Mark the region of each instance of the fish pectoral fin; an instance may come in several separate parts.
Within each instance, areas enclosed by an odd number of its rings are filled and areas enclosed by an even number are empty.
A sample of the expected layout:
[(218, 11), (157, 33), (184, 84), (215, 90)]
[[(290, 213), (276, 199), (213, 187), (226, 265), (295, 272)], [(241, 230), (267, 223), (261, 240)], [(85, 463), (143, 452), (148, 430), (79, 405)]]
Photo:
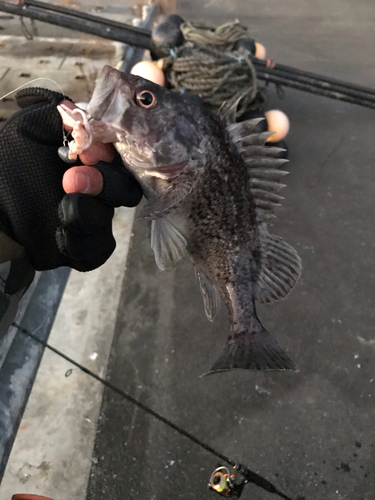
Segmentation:
[(197, 276), (202, 294), (204, 305), (206, 315), (209, 321), (213, 321), (220, 307), (221, 301), (219, 293), (216, 288), (206, 276), (205, 274), (200, 271), (196, 270), (196, 276)]
[(277, 342), (261, 324), (257, 321), (257, 325), (251, 330), (235, 333), (229, 337), (223, 353), (208, 372), (203, 375), (204, 376), (235, 369), (245, 369), (266, 371), (269, 370), (295, 370), (295, 365), (285, 352), (281, 349)]
[(162, 270), (172, 270), (178, 262), (185, 256), (187, 252), (186, 248), (187, 242), (185, 238), (177, 228), (172, 223), (167, 217), (151, 221), (151, 247), (154, 251), (156, 264)]
[(256, 285), (255, 296), (256, 300), (262, 303), (269, 303), (283, 299), (287, 296), (294, 286), (301, 274), (302, 268), (301, 260), (294, 248), (287, 243), (281, 238), (269, 232), (266, 224), (264, 222), (260, 227), (261, 259), (261, 270)]
[(165, 189), (160, 195), (150, 197), (141, 212), (140, 217), (147, 219), (156, 219), (165, 216), (178, 206), (194, 189), (198, 182), (203, 169), (204, 163), (202, 160), (190, 160), (186, 165), (182, 172), (171, 180), (167, 185)]

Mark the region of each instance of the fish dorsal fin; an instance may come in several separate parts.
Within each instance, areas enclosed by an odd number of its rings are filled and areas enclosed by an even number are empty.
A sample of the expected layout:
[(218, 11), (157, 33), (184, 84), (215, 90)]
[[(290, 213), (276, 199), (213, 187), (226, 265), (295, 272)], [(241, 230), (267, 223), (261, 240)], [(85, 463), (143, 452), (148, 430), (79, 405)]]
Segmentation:
[(288, 244), (279, 237), (270, 233), (266, 222), (272, 217), (273, 210), (280, 205), (282, 198), (279, 193), (284, 186), (280, 181), (288, 172), (280, 168), (287, 160), (278, 157), (283, 150), (279, 148), (265, 145), (267, 139), (272, 133), (268, 132), (256, 133), (254, 129), (260, 119), (255, 119), (229, 125), (228, 129), (231, 140), (237, 148), (248, 168), (250, 186), (250, 190), (254, 200), (259, 226), (261, 249), (261, 267), (256, 286), (256, 298), (259, 302), (268, 303), (285, 298), (292, 289), (299, 277), (302, 269), (301, 261), (296, 251)]
[(172, 270), (178, 262), (186, 255), (187, 251), (186, 249), (187, 243), (186, 239), (170, 220), (168, 216), (151, 221), (151, 247), (154, 251), (156, 264), (162, 270)]
[(261, 249), (261, 268), (256, 287), (256, 299), (262, 303), (270, 303), (285, 298), (293, 288), (301, 273), (302, 267), (301, 261), (295, 249), (278, 236), (273, 234), (268, 231), (267, 224), (264, 223), (259, 226)]
[(258, 133), (254, 132), (255, 128), (259, 122), (263, 120), (263, 118), (252, 118), (254, 119), (247, 120), (237, 123), (231, 123), (227, 125), (227, 129), (233, 143), (237, 145), (247, 143), (245, 144), (249, 145), (255, 144), (264, 145), (266, 141), (274, 132), (267, 131)]
[(205, 274), (200, 271), (196, 270), (196, 275), (199, 281), (200, 286), (202, 294), (206, 315), (209, 321), (213, 321), (216, 314), (220, 307), (221, 301), (219, 293), (216, 288), (206, 276)]
[(250, 190), (253, 196), (258, 218), (263, 221), (270, 218), (274, 209), (279, 206), (283, 198), (279, 193), (285, 185), (279, 182), (288, 172), (279, 168), (289, 160), (278, 157), (283, 150), (281, 148), (265, 146), (265, 142), (273, 132), (264, 132), (258, 133), (254, 132), (255, 127), (261, 119), (253, 119), (242, 122), (229, 125), (228, 128), (230, 138), (237, 148), (248, 168), (250, 179)]
[(163, 179), (169, 183), (161, 193), (150, 197), (141, 212), (140, 217), (147, 219), (157, 219), (165, 216), (173, 210), (193, 191), (199, 180), (204, 164), (202, 159), (186, 161), (186, 165), (182, 170), (179, 163), (177, 175), (172, 175), (170, 171), (166, 178), (165, 173), (166, 166), (161, 169), (155, 169), (155, 176)]

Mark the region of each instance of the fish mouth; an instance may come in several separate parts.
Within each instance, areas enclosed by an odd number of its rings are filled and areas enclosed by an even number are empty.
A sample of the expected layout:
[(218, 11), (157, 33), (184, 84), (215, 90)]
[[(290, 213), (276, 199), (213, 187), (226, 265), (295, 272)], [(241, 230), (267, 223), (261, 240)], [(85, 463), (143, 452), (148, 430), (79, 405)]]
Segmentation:
[(131, 99), (132, 95), (131, 88), (134, 81), (135, 77), (131, 75), (127, 75), (106, 64), (102, 70), (96, 84), (90, 101), (87, 110), (90, 115), (96, 120), (100, 121), (105, 114), (107, 123), (111, 118), (119, 115), (120, 111), (124, 112), (124, 109), (118, 106), (124, 106)]
[(100, 121), (107, 110), (113, 98), (113, 94), (118, 84), (120, 78), (119, 71), (107, 65), (103, 69), (97, 81), (90, 101), (87, 110), (90, 115), (96, 120)]

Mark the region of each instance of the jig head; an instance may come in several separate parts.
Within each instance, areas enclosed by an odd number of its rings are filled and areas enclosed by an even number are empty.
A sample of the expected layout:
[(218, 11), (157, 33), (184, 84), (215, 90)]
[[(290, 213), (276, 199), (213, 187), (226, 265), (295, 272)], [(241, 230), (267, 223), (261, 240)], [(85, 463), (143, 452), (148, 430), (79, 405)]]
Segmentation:
[(243, 491), (244, 486), (248, 481), (245, 479), (238, 483), (234, 474), (230, 474), (228, 468), (224, 466), (220, 466), (214, 470), (214, 471), (211, 475), (209, 483), (208, 488), (214, 491), (223, 497), (230, 498), (240, 498)]

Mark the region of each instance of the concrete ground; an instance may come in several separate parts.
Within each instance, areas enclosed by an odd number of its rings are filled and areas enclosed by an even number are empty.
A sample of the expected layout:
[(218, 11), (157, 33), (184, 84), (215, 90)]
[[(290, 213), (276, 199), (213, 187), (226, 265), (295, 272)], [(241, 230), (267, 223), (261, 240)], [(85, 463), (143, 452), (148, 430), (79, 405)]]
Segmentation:
[[(270, 87), (270, 107), (282, 108), (291, 118), (291, 131), (287, 140), (291, 154), (283, 207), (279, 209), (273, 230), (298, 249), (304, 265), (302, 278), (286, 301), (259, 308), (261, 320), (298, 365), (298, 373), (231, 372), (200, 379), (220, 353), (228, 332), (227, 315), (223, 308), (213, 325), (206, 320), (199, 290), (191, 265), (184, 261), (173, 272), (163, 273), (156, 268), (149, 245), (145, 222), (135, 221), (124, 281), (115, 285), (120, 298), (102, 297), (104, 309), (117, 312), (113, 317), (114, 334), (107, 374), (109, 380), (237, 462), (242, 462), (260, 473), (295, 500), (371, 500), (375, 498), (374, 414), (375, 382), (374, 291), (375, 271), (373, 260), (375, 241), (373, 233), (375, 180), (373, 145), (375, 111), (287, 89), (281, 102)], [(105, 388), (94, 441), (92, 430), (87, 449), (85, 472), (92, 462), (87, 489), (81, 480), (80, 490), (69, 489), (74, 477), (84, 475), (66, 462), (57, 487), (47, 469), (34, 491), (53, 494), (55, 500), (115, 500), (132, 499), (162, 500), (215, 498), (205, 487), (218, 459)], [(375, 81), (375, 32), (375, 10), (371, 1), (317, 0), (313, 2), (260, 0), (208, 1), (180, 1), (177, 11), (187, 19), (203, 19), (217, 24), (236, 17), (249, 26), (255, 38), (267, 47), (268, 55), (279, 62), (369, 86)], [(245, 500), (267, 500), (276, 497), (248, 484), (242, 496)], [(81, 453), (85, 434), (72, 447), (72, 457)], [(46, 447), (55, 441), (57, 430), (44, 437)], [(68, 420), (68, 428), (75, 426), (76, 417)], [(52, 467), (59, 471), (57, 452)], [(44, 462), (38, 454), (37, 467)]]
[[(298, 366), (299, 373), (263, 373), (235, 372), (200, 378), (220, 353), (228, 332), (226, 311), (222, 310), (212, 325), (206, 320), (198, 287), (190, 264), (186, 261), (169, 273), (161, 273), (155, 266), (144, 223), (136, 221), (110, 362), (110, 380), (227, 455), (256, 469), (294, 499), (332, 499), (369, 500), (375, 498), (374, 435), (375, 341), (374, 337), (375, 271), (373, 260), (375, 240), (373, 231), (375, 182), (373, 141), (374, 129), (374, 111), (286, 89), (284, 101), (279, 101), (271, 87), (271, 106), (281, 107), (289, 116), (292, 124), (289, 137), (290, 161), (283, 208), (278, 212), (274, 230), (298, 249), (304, 264), (303, 277), (288, 299), (280, 303), (259, 308), (263, 322), (287, 350)], [(213, 2), (181, 2), (179, 12), (187, 18), (201, 17), (216, 24), (237, 16), (268, 49), (269, 56), (283, 63), (371, 86), (375, 80), (375, 37), (373, 29), (375, 14), (372, 2), (304, 2), (289, 0), (285, 2), (255, 1)], [(99, 424), (88, 496), (90, 500), (211, 498), (215, 495), (206, 491), (206, 484), (217, 463), (217, 459), (106, 389)], [(275, 497), (249, 484), (243, 495), (244, 499), (263, 500)]]

